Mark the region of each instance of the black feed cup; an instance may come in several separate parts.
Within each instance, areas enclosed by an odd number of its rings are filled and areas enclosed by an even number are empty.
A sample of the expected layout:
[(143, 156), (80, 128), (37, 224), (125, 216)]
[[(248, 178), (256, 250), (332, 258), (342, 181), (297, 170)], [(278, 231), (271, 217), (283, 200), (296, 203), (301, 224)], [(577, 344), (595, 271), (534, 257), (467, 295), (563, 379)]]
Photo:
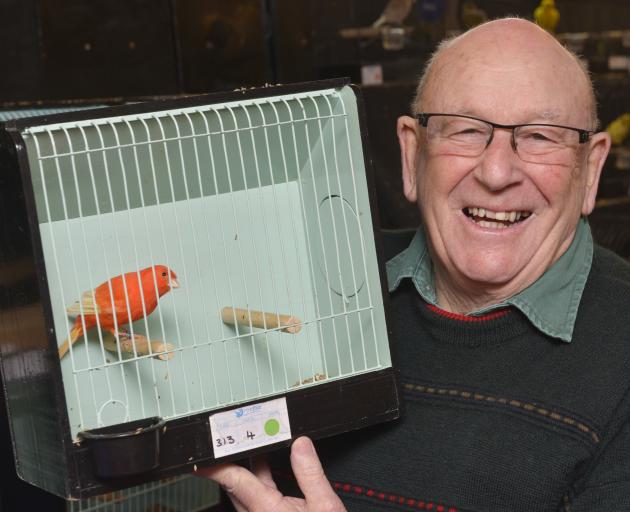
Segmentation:
[(118, 478), (148, 472), (158, 467), (160, 463), (160, 438), (165, 422), (161, 417), (152, 417), (132, 422), (79, 432), (79, 437), (83, 439), (89, 446), (96, 476), (106, 479)]

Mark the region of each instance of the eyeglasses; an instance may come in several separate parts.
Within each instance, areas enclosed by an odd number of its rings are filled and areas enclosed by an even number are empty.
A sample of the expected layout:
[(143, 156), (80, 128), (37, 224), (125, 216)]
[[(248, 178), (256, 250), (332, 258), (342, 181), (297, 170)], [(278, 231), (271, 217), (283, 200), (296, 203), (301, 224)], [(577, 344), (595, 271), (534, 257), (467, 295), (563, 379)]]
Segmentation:
[(574, 155), (574, 149), (588, 141), (593, 131), (560, 125), (548, 124), (526, 124), (504, 125), (464, 115), (433, 113), (421, 113), (414, 116), (423, 127), (427, 128), (427, 138), (431, 149), (437, 154), (449, 154), (457, 156), (479, 157), (492, 141), (495, 128), (512, 130), (511, 144), (513, 149), (523, 161), (532, 163), (553, 164), (566, 164)]

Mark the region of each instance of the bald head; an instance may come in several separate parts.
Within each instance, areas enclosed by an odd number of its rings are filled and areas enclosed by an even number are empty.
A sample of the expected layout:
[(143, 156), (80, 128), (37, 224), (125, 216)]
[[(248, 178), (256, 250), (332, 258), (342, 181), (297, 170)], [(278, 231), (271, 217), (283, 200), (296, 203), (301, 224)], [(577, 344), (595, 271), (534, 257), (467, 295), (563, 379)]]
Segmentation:
[[(445, 83), (453, 81), (464, 82), (476, 74), (487, 73), (489, 82), (511, 74), (518, 78), (519, 88), (513, 94), (527, 94), (529, 84), (545, 85), (551, 94), (562, 91), (564, 102), (584, 118), (579, 124), (594, 130), (597, 125), (596, 103), (592, 84), (587, 71), (577, 57), (561, 45), (555, 38), (532, 22), (516, 18), (506, 18), (482, 24), (457, 37), (443, 41), (427, 64), (420, 80), (412, 106), (414, 113), (431, 110)], [(556, 113), (552, 110), (546, 114), (551, 120)], [(459, 105), (453, 104), (447, 106), (454, 108)], [(557, 105), (558, 111), (563, 105)]]

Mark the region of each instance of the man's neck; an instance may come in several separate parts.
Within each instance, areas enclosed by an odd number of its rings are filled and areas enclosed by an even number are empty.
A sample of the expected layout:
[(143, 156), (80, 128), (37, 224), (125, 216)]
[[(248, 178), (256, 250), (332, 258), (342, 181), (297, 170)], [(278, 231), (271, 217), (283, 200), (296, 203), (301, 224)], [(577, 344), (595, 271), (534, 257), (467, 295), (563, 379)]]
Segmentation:
[(449, 312), (461, 314), (467, 314), (498, 303), (501, 299), (490, 293), (481, 293), (473, 294), (452, 285), (452, 283), (446, 283), (440, 277), (440, 273), (435, 270), (435, 286), (437, 302), (441, 309)]
[[(460, 280), (452, 279), (452, 274), (447, 274), (439, 266), (434, 264), (433, 268), (434, 272), (436, 298), (439, 306), (446, 311), (466, 315), (503, 302), (533, 283), (529, 282), (518, 283), (514, 282), (506, 283), (501, 283), (494, 285), (486, 283), (482, 284), (464, 278)], [(446, 274), (450, 278), (445, 278)]]
[(436, 297), (438, 305), (446, 311), (461, 314), (469, 314), (498, 304), (509, 299), (527, 288), (535, 282), (564, 254), (571, 244), (575, 234), (574, 231), (558, 249), (555, 254), (550, 255), (549, 259), (537, 262), (537, 266), (531, 267), (535, 263), (530, 263), (527, 273), (522, 272), (508, 282), (502, 283), (483, 283), (474, 281), (458, 273), (454, 269), (448, 271), (441, 265), (428, 244), (432, 259)]

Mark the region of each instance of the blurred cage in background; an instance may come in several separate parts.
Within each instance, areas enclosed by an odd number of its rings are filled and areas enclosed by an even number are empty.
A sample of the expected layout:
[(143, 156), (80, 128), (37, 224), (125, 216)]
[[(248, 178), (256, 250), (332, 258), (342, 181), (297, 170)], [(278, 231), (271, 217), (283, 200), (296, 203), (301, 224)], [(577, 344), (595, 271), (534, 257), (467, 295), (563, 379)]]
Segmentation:
[[(377, 256), (377, 238), (362, 109), (358, 91), (342, 79), (268, 88), (6, 122), (3, 137), (6, 169), (2, 234), (17, 248), (3, 257), (9, 267), (21, 258), (33, 267), (27, 282), (36, 301), (18, 300), (20, 285), (7, 281), (2, 367), (19, 473), (28, 481), (66, 497), (86, 497), (124, 486), (192, 470), (194, 464), (237, 459), (254, 450), (304, 434), (319, 437), (398, 417), (399, 402), (385, 316), (385, 278)], [(209, 414), (240, 406), (240, 414), (260, 409), (261, 403), (280, 396), (288, 413), (276, 429), (256, 431), (258, 444), (247, 443), (255, 437), (227, 441), (244, 446), (234, 453), (216, 452), (226, 438), (214, 435)], [(34, 331), (25, 337), (19, 327), (27, 322)]]
[(104, 107), (104, 105), (70, 105), (66, 106), (48, 107), (46, 108), (36, 107), (11, 110), (0, 110), (0, 123), (2, 123), (10, 120), (41, 116), (76, 111), (100, 108)]
[(220, 504), (220, 493), (217, 485), (208, 480), (189, 475), (156, 481), (134, 487), (78, 501), (69, 501), (66, 510), (68, 512), (199, 512), (211, 510), (211, 507)]

